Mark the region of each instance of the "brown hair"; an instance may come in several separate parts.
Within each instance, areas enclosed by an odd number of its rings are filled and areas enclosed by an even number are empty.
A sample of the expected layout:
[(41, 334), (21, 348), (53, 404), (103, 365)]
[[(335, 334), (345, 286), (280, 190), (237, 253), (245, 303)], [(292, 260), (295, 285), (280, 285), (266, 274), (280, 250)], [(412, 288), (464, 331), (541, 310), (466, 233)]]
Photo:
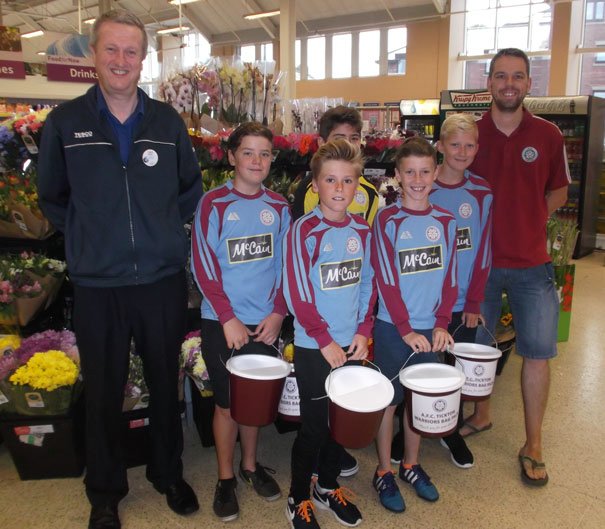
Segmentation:
[(530, 64), (529, 59), (525, 52), (517, 48), (505, 48), (500, 50), (499, 50), (490, 62), (489, 71), (488, 77), (491, 78), (494, 70), (495, 63), (500, 57), (507, 56), (521, 58), (525, 62), (527, 75), (529, 78), (530, 68)]
[(436, 152), (434, 147), (425, 139), (419, 136), (415, 136), (406, 140), (397, 150), (395, 157), (395, 164), (398, 169), (401, 160), (412, 156), (419, 157), (431, 157), (436, 165)]
[(244, 122), (235, 129), (230, 135), (227, 141), (227, 150), (234, 154), (237, 149), (241, 145), (242, 141), (245, 136), (258, 136), (266, 138), (269, 142), (273, 143), (273, 134), (269, 128), (257, 122)]
[(322, 145), (314, 155), (310, 163), (311, 170), (313, 175), (313, 179), (317, 179), (325, 162), (333, 160), (338, 161), (343, 161), (351, 163), (355, 168), (357, 176), (363, 172), (364, 160), (360, 150), (357, 146), (344, 139), (336, 139)]
[(360, 113), (354, 108), (339, 105), (326, 111), (321, 117), (319, 121), (319, 136), (326, 142), (333, 129), (342, 124), (348, 124), (360, 134), (362, 130), (363, 124)]

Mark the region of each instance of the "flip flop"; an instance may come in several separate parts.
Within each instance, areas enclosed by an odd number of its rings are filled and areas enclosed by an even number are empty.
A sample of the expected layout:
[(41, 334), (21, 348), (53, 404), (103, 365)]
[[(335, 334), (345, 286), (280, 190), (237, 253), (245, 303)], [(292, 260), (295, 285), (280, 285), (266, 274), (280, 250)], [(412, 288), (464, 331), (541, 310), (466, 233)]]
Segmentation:
[(493, 425), (491, 422), (486, 425), (483, 427), (479, 428), (467, 421), (465, 421), (462, 425), (467, 427), (472, 431), (466, 435), (462, 435), (463, 438), (465, 438), (491, 429)]
[(539, 462), (529, 456), (523, 455), (519, 455), (518, 457), (521, 469), (521, 478), (524, 483), (528, 485), (538, 487), (543, 486), (547, 484), (549, 480), (549, 477), (547, 473), (543, 478), (534, 478), (530, 477), (527, 473), (526, 468), (524, 463), (529, 462), (531, 466), (532, 470), (541, 469), (547, 468), (543, 462)]

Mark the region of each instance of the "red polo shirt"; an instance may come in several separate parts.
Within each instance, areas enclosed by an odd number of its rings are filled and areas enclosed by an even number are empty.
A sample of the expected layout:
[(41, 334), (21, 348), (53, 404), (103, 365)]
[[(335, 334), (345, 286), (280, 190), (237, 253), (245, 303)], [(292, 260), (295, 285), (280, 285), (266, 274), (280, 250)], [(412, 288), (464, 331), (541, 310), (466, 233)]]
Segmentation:
[(548, 214), (545, 196), (547, 192), (567, 186), (570, 180), (563, 135), (554, 124), (533, 115), (523, 107), (523, 118), (518, 128), (508, 137), (496, 128), (490, 112), (486, 112), (478, 122), (479, 134), (479, 151), (470, 169), (474, 173), (483, 177), (489, 182), (493, 192), (493, 234), (492, 238), (493, 266), (503, 268), (522, 268), (536, 266), (551, 261), (546, 246), (546, 225)]

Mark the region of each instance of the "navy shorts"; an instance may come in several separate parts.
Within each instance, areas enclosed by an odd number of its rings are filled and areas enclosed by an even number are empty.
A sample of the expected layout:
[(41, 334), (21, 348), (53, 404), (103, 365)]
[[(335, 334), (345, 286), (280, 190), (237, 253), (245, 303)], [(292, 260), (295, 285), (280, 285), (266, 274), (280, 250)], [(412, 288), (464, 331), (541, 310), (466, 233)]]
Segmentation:
[[(518, 269), (506, 268), (493, 268), (490, 273), (485, 292), (485, 300), (481, 305), (482, 313), (486, 320), (488, 329), (493, 333), (501, 313), (503, 290), (507, 293), (513, 318), (513, 324), (516, 334), (516, 350), (519, 355), (532, 359), (550, 359), (557, 355), (557, 331), (559, 311), (559, 302), (556, 290), (553, 267), (550, 262), (539, 266)], [(488, 345), (492, 343), (492, 339), (481, 326), (477, 333), (477, 342)]]
[[(374, 328), (374, 362), (385, 376), (392, 382), (395, 393), (391, 405), (397, 405), (403, 401), (404, 394), (404, 390), (403, 386), (399, 380), (399, 373), (403, 366), (408, 366), (422, 363), (433, 362), (439, 362), (439, 357), (437, 353), (416, 353), (410, 358), (413, 352), (412, 348), (404, 342), (397, 329), (393, 324), (377, 319)], [(415, 330), (414, 331), (425, 336), (431, 343), (432, 339), (432, 329), (426, 330)]]

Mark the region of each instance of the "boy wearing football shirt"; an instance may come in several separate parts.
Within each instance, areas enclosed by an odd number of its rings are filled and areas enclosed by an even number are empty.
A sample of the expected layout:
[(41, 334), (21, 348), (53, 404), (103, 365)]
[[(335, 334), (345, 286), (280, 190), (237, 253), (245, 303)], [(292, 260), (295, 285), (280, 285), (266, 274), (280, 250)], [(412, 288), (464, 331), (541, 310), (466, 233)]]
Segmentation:
[[(470, 114), (456, 113), (447, 118), (442, 125), (437, 148), (443, 155), (443, 163), (439, 166), (436, 180), (430, 194), (431, 203), (440, 206), (453, 214), (456, 218), (457, 230), (457, 262), (458, 296), (453, 310), (452, 319), (448, 330), (457, 342), (474, 343), (476, 339), (477, 326), (481, 318), (480, 309), (491, 264), (491, 215), (492, 195), (490, 187), (484, 179), (470, 172), (468, 168), (473, 161), (478, 149), (478, 130), (474, 119)], [(471, 468), (475, 459), (458, 431), (457, 431), (442, 439), (442, 444), (450, 450), (453, 463), (462, 468)]]
[(268, 174), (272, 158), (272, 132), (256, 122), (240, 125), (230, 136), (227, 143), (229, 161), (234, 167), (234, 180), (206, 193), (199, 203), (192, 232), (192, 272), (203, 294), (201, 331), (204, 357), (212, 383), (216, 405), (213, 426), (218, 464), (218, 477), (213, 506), (215, 514), (224, 522), (238, 518), (239, 508), (235, 491), (237, 484), (233, 469), (234, 449), (239, 432), (242, 455), (239, 470), (240, 478), (255, 489), (260, 496), (269, 501), (278, 499), (282, 495), (276, 482), (256, 460), (258, 428), (237, 424), (230, 416), (229, 379), (225, 364), (232, 354), (275, 354), (273, 344), (277, 341), (283, 318), (287, 311), (281, 284), (282, 242), (291, 221), (287, 200), (261, 185)]
[[(284, 255), (284, 294), (295, 319), (294, 361), (300, 395), (301, 426), (292, 449), (291, 484), (286, 513), (292, 529), (315, 529), (319, 527), (314, 512), (314, 503), (319, 509), (330, 510), (340, 523), (352, 527), (361, 523), (362, 517), (347, 492), (337, 482), (343, 448), (331, 438), (328, 423), (328, 401), (325, 397), (324, 381), (332, 369), (342, 366), (347, 360), (363, 360), (368, 354), (368, 339), (371, 334), (376, 296), (369, 254), (371, 234), (367, 221), (346, 211), (354, 196), (363, 162), (358, 148), (345, 140), (341, 139), (322, 145), (312, 159), (313, 188), (319, 195), (320, 204), (307, 214), (295, 221), (286, 237)], [(309, 486), (314, 468), (318, 475), (311, 497)]]
[[(437, 361), (437, 352), (454, 343), (447, 330), (457, 293), (456, 264), (456, 224), (453, 215), (442, 208), (429, 204), (429, 194), (436, 176), (435, 150), (425, 139), (415, 137), (406, 141), (398, 150), (396, 156), (396, 176), (402, 188), (402, 197), (395, 203), (379, 211), (373, 224), (372, 259), (379, 296), (378, 313), (374, 331), (375, 362), (385, 376), (392, 380), (395, 393), (393, 401), (385, 412), (377, 437), (378, 466), (373, 479), (381, 504), (391, 512), (404, 512), (405, 505), (391, 469), (391, 443), (395, 408), (403, 399), (403, 388), (397, 376), (404, 365)], [(428, 501), (436, 501), (439, 497), (438, 491), (418, 462), (420, 436), (411, 430), (404, 411), (404, 430), (405, 446), (398, 477), (414, 486), (418, 496)]]

